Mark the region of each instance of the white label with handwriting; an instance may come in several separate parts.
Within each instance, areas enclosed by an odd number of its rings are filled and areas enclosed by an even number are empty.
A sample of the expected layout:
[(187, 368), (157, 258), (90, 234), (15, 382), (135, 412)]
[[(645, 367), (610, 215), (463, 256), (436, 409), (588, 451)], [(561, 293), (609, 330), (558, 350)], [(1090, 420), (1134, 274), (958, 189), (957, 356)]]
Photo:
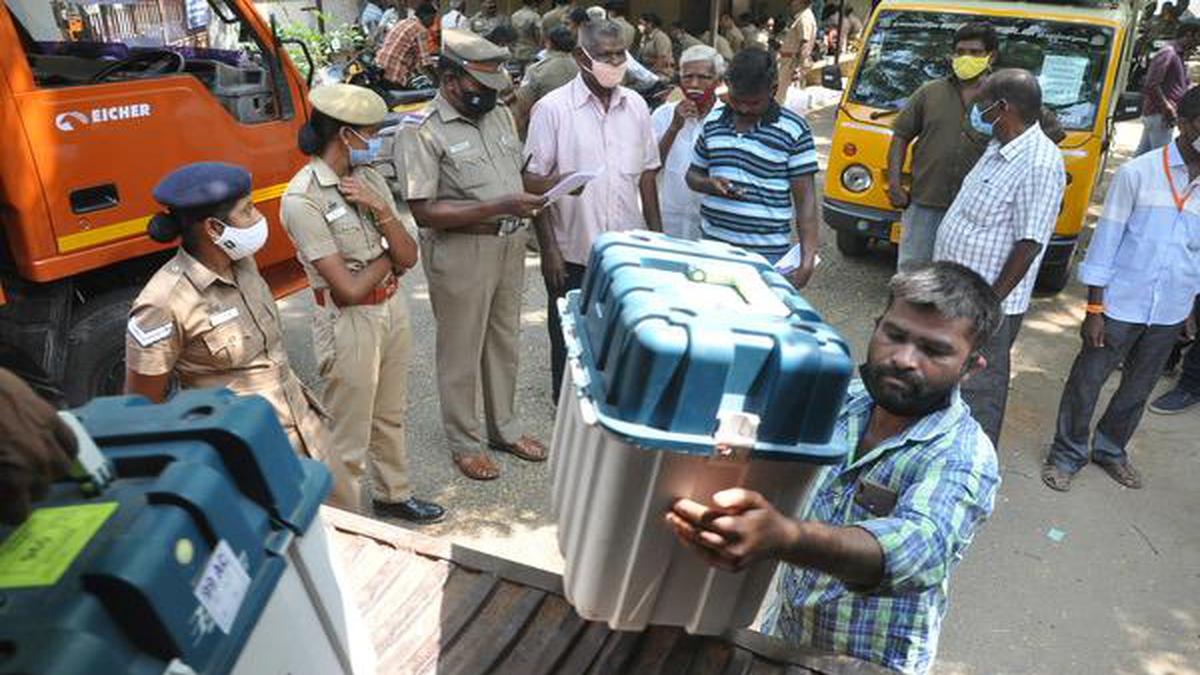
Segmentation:
[(226, 541), (221, 539), (208, 561), (201, 577), (195, 588), (196, 597), (212, 617), (218, 627), (226, 634), (230, 633), (240, 608), (245, 598), (250, 582), (249, 575)]

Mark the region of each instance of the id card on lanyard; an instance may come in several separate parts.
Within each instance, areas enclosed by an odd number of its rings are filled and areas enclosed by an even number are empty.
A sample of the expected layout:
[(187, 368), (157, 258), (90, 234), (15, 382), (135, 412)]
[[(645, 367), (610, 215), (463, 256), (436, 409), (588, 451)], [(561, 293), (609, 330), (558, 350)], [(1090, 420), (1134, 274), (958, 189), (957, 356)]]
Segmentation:
[(1195, 187), (1195, 183), (1190, 183), (1186, 192), (1181, 196), (1178, 191), (1171, 173), (1169, 163), (1169, 154), (1170, 144), (1163, 147), (1163, 169), (1169, 189), (1171, 193), (1178, 212), (1182, 213), (1187, 202)]

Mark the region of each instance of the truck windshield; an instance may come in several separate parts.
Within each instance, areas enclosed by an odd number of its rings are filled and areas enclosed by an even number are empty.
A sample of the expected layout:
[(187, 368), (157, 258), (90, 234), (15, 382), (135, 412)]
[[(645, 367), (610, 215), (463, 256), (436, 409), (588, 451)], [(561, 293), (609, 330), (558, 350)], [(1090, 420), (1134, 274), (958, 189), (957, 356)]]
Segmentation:
[[(1000, 47), (996, 67), (1021, 67), (1038, 76), (1043, 92), (1043, 104), (1055, 111), (1064, 129), (1078, 130), (1091, 129), (1095, 122), (1113, 38), (1113, 28), (1103, 26), (1054, 22), (1038, 19), (987, 17), (999, 35)], [(929, 80), (950, 75), (949, 58), (953, 52), (953, 32), (971, 18), (962, 14), (906, 11), (881, 12), (865, 45), (864, 60), (850, 94), (850, 101), (878, 108), (892, 110), (899, 109), (918, 87)]]

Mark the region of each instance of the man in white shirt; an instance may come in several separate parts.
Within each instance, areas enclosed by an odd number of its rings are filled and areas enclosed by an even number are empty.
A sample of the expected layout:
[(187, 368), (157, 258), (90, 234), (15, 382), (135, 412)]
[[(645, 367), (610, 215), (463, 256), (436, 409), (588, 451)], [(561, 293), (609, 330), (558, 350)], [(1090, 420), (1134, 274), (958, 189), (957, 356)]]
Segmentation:
[(462, 10), (465, 8), (465, 0), (451, 0), (448, 2), (449, 10), (443, 16), (441, 22), (441, 28), (444, 36), (444, 31), (448, 29), (455, 30), (469, 30), (469, 20)]
[(968, 118), (977, 132), (994, 138), (967, 177), (938, 230), (933, 260), (947, 260), (968, 266), (991, 284), (1001, 300), (1005, 319), (995, 336), (983, 348), (988, 367), (963, 385), (961, 393), (986, 433), (997, 447), (1007, 401), (1011, 350), (1029, 302), (1044, 250), (1053, 232), (1066, 180), (1061, 152), (1040, 128), (1041, 92), (1037, 79), (1026, 70), (1007, 69), (994, 72), (976, 99)]
[(697, 240), (701, 238), (700, 225), (701, 221), (700, 208), (703, 195), (691, 190), (686, 183), (686, 174), (692, 162), (694, 146), (704, 120), (716, 102), (716, 89), (725, 71), (725, 61), (715, 49), (705, 44), (684, 49), (680, 57), (680, 82), (685, 98), (677, 102), (664, 104), (654, 111), (651, 120), (663, 167), (657, 178), (659, 199), (664, 233), (684, 239)]

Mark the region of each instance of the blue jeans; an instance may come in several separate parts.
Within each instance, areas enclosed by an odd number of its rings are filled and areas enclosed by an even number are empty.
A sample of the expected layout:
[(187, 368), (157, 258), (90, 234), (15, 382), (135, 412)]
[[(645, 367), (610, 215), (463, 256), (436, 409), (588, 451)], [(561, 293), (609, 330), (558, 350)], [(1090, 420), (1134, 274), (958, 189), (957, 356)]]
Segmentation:
[(903, 211), (901, 221), (903, 226), (898, 255), (898, 267), (902, 269), (932, 261), (938, 228), (948, 209), (944, 208), (925, 206), (913, 203)]
[(1174, 134), (1174, 126), (1165, 123), (1161, 114), (1142, 116), (1143, 133), (1138, 147), (1135, 156), (1140, 155), (1152, 150), (1163, 147), (1172, 141)]

